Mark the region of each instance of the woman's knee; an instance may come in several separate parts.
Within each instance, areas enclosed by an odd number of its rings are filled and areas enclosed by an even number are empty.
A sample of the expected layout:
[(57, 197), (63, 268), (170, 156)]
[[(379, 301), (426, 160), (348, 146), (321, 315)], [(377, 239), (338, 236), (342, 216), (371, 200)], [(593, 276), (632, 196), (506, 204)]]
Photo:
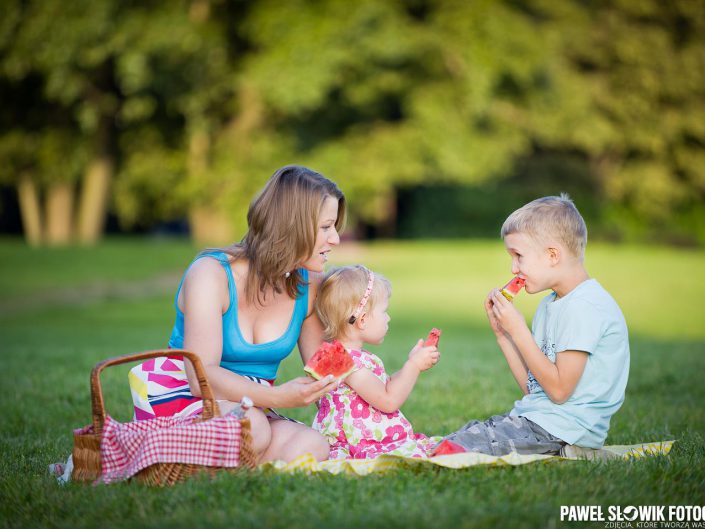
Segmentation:
[(307, 426), (283, 420), (276, 420), (271, 423), (272, 433), (272, 441), (267, 451), (262, 457), (261, 461), (280, 460), (288, 462), (304, 454), (312, 454), (318, 461), (327, 459), (329, 454), (329, 444), (324, 436)]
[(246, 416), (250, 421), (250, 428), (252, 439), (253, 449), (258, 456), (264, 453), (270, 445), (272, 438), (272, 433), (269, 421), (262, 411), (256, 408), (252, 408), (247, 411)]
[(328, 459), (330, 448), (327, 438), (318, 432), (312, 429), (308, 429), (299, 433), (298, 445), (301, 447), (301, 453), (311, 453), (318, 461), (322, 461)]

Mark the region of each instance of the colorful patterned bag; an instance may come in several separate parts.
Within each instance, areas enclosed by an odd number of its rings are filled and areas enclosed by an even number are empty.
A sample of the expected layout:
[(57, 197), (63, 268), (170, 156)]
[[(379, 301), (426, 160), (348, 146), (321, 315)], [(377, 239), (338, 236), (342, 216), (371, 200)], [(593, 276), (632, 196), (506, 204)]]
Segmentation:
[(200, 413), (203, 407), (201, 398), (195, 397), (191, 394), (182, 356), (178, 355), (170, 355), (162, 357), (151, 359), (138, 365), (131, 369), (128, 376), (134, 407), (134, 420), (141, 420), (159, 417), (186, 417)]

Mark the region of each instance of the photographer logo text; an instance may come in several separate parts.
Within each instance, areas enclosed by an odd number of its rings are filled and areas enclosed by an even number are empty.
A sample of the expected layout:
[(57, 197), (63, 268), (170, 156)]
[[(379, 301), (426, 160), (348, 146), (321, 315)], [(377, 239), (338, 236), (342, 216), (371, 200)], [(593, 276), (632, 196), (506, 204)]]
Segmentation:
[(605, 527), (609, 529), (629, 529), (646, 528), (650, 529), (685, 528), (705, 528), (705, 506), (681, 505), (674, 505), (668, 506), (660, 505), (621, 506), (615, 505), (604, 507), (600, 505), (562, 505), (560, 509), (560, 520), (567, 522), (605, 522)]

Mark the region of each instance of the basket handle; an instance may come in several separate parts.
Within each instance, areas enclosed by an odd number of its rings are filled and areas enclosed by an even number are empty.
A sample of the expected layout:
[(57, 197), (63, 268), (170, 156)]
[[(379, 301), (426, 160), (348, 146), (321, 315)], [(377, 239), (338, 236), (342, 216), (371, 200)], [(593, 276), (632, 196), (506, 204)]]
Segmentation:
[(100, 434), (105, 423), (106, 413), (100, 380), (100, 373), (107, 367), (136, 361), (165, 356), (179, 355), (189, 360), (194, 369), (199, 385), (203, 402), (203, 410), (202, 415), (203, 419), (210, 419), (220, 413), (211, 389), (206, 377), (202, 362), (197, 354), (182, 349), (161, 349), (128, 354), (103, 360), (94, 366), (91, 373), (91, 393), (94, 434)]

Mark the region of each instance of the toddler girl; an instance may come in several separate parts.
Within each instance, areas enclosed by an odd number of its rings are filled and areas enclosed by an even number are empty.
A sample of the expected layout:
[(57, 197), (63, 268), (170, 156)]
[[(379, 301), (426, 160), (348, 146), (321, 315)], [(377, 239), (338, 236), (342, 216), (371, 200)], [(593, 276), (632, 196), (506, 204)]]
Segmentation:
[(327, 340), (339, 340), (352, 356), (356, 370), (345, 378), (338, 388), (324, 395), (318, 402), (319, 409), (312, 427), (327, 436), (331, 445), (329, 459), (370, 459), (382, 454), (392, 454), (413, 457), (424, 457), (440, 439), (414, 433), (411, 425), (399, 409), (409, 395), (420, 373), (432, 367), (438, 362), (440, 354), (435, 346), (424, 346), (420, 339), (410, 352), (408, 359), (400, 371), (389, 377), (385, 371), (382, 361), (375, 355), (363, 349), (363, 343), (380, 344), (386, 335), (390, 318), (387, 311), (391, 290), (390, 281), (360, 265), (337, 268), (327, 274), (319, 289), (314, 308), (325, 328), (324, 333)]

